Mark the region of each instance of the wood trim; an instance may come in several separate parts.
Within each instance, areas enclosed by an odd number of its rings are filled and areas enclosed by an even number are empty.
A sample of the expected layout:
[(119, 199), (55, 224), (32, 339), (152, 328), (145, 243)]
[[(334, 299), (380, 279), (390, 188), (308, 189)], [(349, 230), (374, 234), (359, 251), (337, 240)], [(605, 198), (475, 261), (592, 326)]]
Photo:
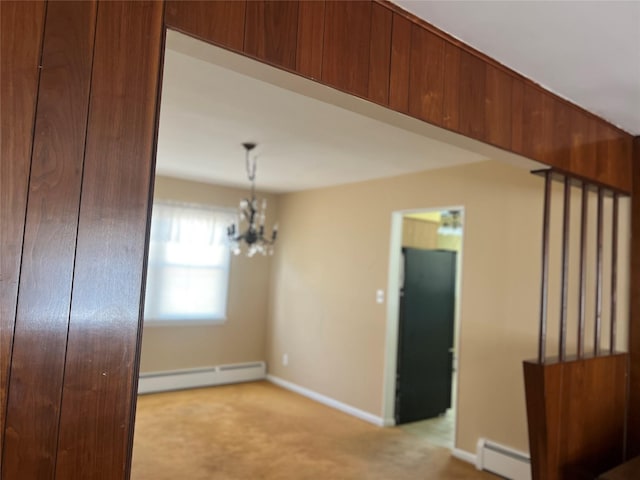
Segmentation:
[[(71, 290), (76, 242), (76, 227), (79, 207), (97, 3), (91, 0), (77, 5), (72, 2), (55, 1), (48, 4), (44, 37), (26, 220), (13, 353), (6, 423), (6, 449), (21, 455), (4, 455), (4, 474), (11, 478), (35, 479), (46, 478), (55, 466), (60, 400), (62, 390)], [(56, 152), (51, 152), (51, 145), (56, 145)]]
[(0, 270), (2, 274), (0, 278), (0, 374), (0, 464), (4, 445), (5, 419), (7, 407), (7, 394), (10, 371), (24, 229), (27, 206), (27, 197), (39, 76), (39, 68), (44, 33), (45, 5), (43, 1), (34, 2), (4, 1), (0, 4), (0, 58), (2, 62), (2, 73), (0, 77), (0, 103), (3, 107), (0, 119), (0, 215), (3, 224), (0, 230)]
[(630, 364), (630, 372), (628, 430), (628, 458), (640, 455), (640, 136), (636, 136), (633, 145), (634, 154), (633, 169), (633, 190), (631, 212), (631, 284), (630, 297), (631, 301), (630, 310), (629, 342)]

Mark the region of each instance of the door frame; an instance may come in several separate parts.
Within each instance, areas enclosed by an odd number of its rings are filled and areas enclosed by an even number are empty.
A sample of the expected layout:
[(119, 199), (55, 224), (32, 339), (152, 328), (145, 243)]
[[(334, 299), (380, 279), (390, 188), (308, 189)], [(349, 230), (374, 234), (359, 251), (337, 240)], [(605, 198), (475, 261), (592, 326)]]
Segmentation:
[[(395, 397), (399, 328), (399, 310), (400, 272), (402, 257), (402, 243), (403, 217), (408, 214), (416, 213), (439, 212), (449, 210), (457, 210), (461, 212), (462, 226), (462, 232), (461, 249), (457, 256), (455, 313), (454, 326), (454, 345), (457, 361), (455, 372), (459, 373), (460, 357), (459, 343), (461, 324), (462, 271), (464, 246), (466, 233), (465, 206), (453, 206), (431, 207), (392, 211), (391, 220), (390, 245), (387, 292), (387, 305), (385, 347), (385, 357), (383, 381), (383, 417), (385, 425), (390, 426), (395, 425)], [(456, 444), (458, 427), (459, 381), (459, 374), (457, 374), (454, 386), (456, 392), (455, 409), (456, 413), (454, 433), (454, 450)]]

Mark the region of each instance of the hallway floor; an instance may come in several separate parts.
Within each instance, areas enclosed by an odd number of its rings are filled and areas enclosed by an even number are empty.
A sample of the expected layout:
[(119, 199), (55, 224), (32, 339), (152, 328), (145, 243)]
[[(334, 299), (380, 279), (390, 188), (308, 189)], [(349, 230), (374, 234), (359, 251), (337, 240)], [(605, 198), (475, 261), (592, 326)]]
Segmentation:
[(450, 450), (454, 448), (455, 416), (453, 409), (449, 409), (444, 415), (435, 418), (404, 424), (399, 427), (404, 431), (413, 435), (424, 438), (430, 443), (434, 445), (446, 448)]
[(472, 466), (451, 457), (447, 449), (431, 445), (423, 439), (397, 428), (379, 428), (266, 382), (258, 382), (140, 396), (138, 401), (133, 459), (132, 480), (313, 480), (357, 480), (361, 479), (390, 480), (442, 479), (450, 480), (495, 479), (493, 475), (476, 471)]

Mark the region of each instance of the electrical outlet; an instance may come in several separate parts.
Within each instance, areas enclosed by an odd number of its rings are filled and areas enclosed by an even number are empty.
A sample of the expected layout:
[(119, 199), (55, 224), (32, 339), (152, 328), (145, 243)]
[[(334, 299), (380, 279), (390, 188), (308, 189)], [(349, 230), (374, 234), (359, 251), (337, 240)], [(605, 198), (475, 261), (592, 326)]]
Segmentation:
[(380, 289), (376, 291), (376, 303), (380, 304), (384, 303), (384, 290)]
[(288, 366), (288, 354), (286, 353), (284, 353), (282, 357), (282, 365), (284, 366)]

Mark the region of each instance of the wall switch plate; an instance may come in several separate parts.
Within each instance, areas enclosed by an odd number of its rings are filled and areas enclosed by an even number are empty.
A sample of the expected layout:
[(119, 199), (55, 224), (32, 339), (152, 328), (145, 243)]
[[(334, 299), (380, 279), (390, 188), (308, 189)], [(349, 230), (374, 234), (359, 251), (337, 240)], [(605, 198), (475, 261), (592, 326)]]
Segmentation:
[(376, 292), (376, 303), (380, 304), (384, 303), (384, 290), (380, 289), (379, 288)]
[(286, 352), (282, 357), (282, 365), (284, 366), (288, 366), (288, 355)]

